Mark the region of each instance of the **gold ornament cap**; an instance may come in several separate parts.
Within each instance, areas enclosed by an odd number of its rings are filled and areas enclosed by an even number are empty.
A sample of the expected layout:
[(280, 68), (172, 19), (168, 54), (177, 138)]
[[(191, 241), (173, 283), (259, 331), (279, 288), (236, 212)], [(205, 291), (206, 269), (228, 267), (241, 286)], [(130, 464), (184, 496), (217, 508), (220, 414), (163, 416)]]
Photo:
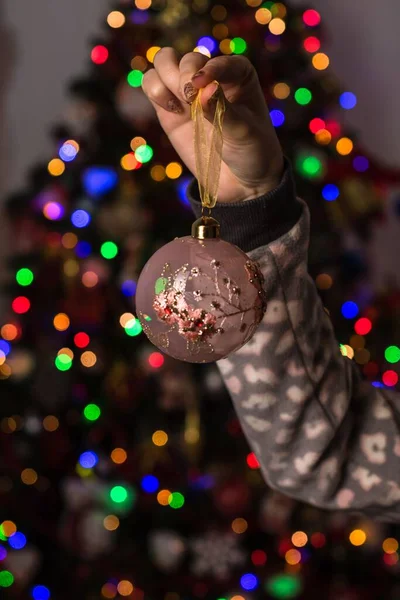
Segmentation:
[(220, 237), (220, 226), (219, 222), (215, 219), (209, 216), (202, 216), (193, 223), (192, 226), (191, 234), (193, 238), (201, 240), (210, 239), (215, 239)]

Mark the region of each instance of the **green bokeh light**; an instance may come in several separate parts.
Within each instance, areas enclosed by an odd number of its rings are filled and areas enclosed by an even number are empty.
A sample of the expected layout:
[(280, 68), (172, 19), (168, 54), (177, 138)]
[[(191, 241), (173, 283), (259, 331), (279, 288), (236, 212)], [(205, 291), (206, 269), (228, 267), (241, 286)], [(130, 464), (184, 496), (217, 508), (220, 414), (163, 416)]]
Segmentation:
[(137, 317), (131, 325), (132, 321), (133, 320), (129, 321), (129, 326), (125, 328), (125, 331), (128, 336), (134, 337), (138, 335), (142, 332), (142, 327), (138, 318), (137, 320)]
[(306, 105), (310, 103), (312, 99), (312, 95), (311, 91), (306, 88), (298, 88), (295, 93), (294, 96), (297, 103), (301, 105)]
[(392, 363), (396, 363), (400, 361), (400, 348), (397, 346), (393, 345), (386, 348), (385, 353), (385, 358), (387, 362)]
[(33, 272), (30, 269), (26, 268), (22, 268), (17, 271), (16, 276), (16, 280), (19, 285), (24, 286), (28, 286), (33, 282), (34, 278)]
[(278, 574), (271, 578), (266, 582), (266, 589), (269, 594), (275, 598), (282, 600), (286, 600), (294, 598), (301, 592), (301, 582), (298, 577), (293, 575), (283, 574)]
[(118, 485), (113, 487), (110, 491), (110, 497), (112, 501), (118, 504), (125, 502), (128, 498), (128, 492), (126, 488), (120, 485)]
[(135, 69), (130, 72), (127, 77), (128, 84), (133, 87), (140, 87), (142, 84), (143, 79), (144, 75), (143, 75), (142, 71), (138, 70)]
[(177, 509), (181, 508), (184, 504), (185, 500), (184, 496), (179, 492), (173, 492), (169, 497), (168, 502), (171, 508)]
[(296, 160), (296, 170), (303, 176), (312, 179), (318, 177), (322, 174), (323, 169), (321, 160), (315, 156), (307, 156), (301, 155)]
[(14, 577), (10, 571), (4, 570), (0, 572), (0, 587), (8, 588), (9, 587), (14, 583)]
[(58, 370), (62, 371), (66, 371), (70, 369), (72, 366), (72, 360), (69, 355), (63, 354), (61, 354), (57, 356), (55, 360), (55, 364)]
[(90, 421), (95, 421), (99, 418), (101, 414), (101, 410), (99, 406), (93, 403), (87, 405), (84, 409), (83, 413), (86, 419)]
[(239, 37), (234, 37), (230, 42), (230, 47), (231, 51), (235, 54), (242, 54), (246, 51), (247, 47), (247, 43), (244, 39)]
[(154, 153), (152, 147), (146, 144), (145, 144), (138, 146), (138, 147), (135, 151), (135, 157), (138, 161), (142, 163), (146, 163), (150, 161), (152, 158)]
[(112, 259), (116, 257), (118, 253), (118, 247), (114, 242), (110, 241), (107, 241), (102, 244), (100, 251), (102, 256), (107, 259)]

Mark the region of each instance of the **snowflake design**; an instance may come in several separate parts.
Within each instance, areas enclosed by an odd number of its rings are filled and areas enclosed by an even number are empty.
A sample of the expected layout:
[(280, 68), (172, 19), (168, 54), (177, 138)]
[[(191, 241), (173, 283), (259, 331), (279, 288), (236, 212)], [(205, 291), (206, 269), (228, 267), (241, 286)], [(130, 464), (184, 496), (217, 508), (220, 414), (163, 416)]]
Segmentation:
[(191, 541), (191, 546), (194, 556), (194, 560), (191, 566), (192, 571), (196, 576), (207, 575), (212, 576), (220, 580), (228, 578), (232, 569), (243, 564), (245, 560), (245, 553), (238, 545), (238, 537), (228, 533), (223, 533), (209, 532), (203, 536), (196, 538)]

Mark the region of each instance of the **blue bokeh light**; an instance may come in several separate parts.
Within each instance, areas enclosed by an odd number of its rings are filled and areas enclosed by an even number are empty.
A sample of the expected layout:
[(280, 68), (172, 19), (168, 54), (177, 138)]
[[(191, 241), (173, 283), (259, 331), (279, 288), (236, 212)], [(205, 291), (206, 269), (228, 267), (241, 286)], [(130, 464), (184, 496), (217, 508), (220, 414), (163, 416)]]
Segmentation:
[(258, 580), (257, 578), (254, 574), (250, 573), (245, 573), (241, 578), (240, 582), (243, 589), (249, 591), (256, 589), (258, 585)]
[(94, 166), (86, 169), (83, 174), (82, 181), (85, 190), (87, 194), (93, 197), (100, 197), (106, 194), (116, 187), (118, 180), (117, 172), (112, 167), (102, 166)]
[(149, 14), (147, 10), (133, 10), (130, 17), (132, 22), (137, 25), (145, 24), (148, 20), (149, 18)]
[(191, 181), (191, 177), (181, 177), (177, 185), (177, 192), (179, 199), (183, 205), (189, 208), (190, 208), (190, 203), (187, 196), (187, 190), (189, 185)]
[(80, 258), (87, 258), (92, 252), (92, 247), (90, 243), (86, 241), (79, 241), (75, 247), (75, 254)]
[(211, 37), (207, 36), (203, 36), (198, 40), (197, 45), (198, 46), (204, 46), (211, 53), (215, 51), (217, 45), (215, 40)]
[(333, 201), (335, 200), (339, 197), (340, 193), (338, 186), (334, 184), (325, 184), (322, 190), (322, 194), (323, 198), (327, 201)]
[(6, 357), (8, 355), (11, 349), (11, 347), (9, 343), (4, 340), (0, 340), (0, 351), (2, 351)]
[(282, 125), (285, 121), (285, 117), (283, 112), (279, 110), (275, 109), (270, 111), (270, 115), (272, 123), (274, 127), (278, 127)]
[(73, 212), (71, 216), (71, 221), (74, 226), (78, 228), (83, 228), (87, 226), (90, 222), (91, 218), (90, 214), (86, 211), (81, 209), (78, 209)]
[(366, 157), (362, 156), (355, 156), (353, 160), (353, 167), (356, 171), (361, 172), (365, 172), (369, 167), (369, 161)]
[(121, 290), (124, 296), (131, 297), (131, 296), (135, 295), (136, 291), (137, 283), (133, 280), (125, 280), (121, 285)]
[(342, 306), (341, 311), (343, 316), (348, 319), (352, 319), (356, 317), (359, 313), (359, 309), (356, 303), (352, 301), (346, 301)]
[(95, 452), (91, 451), (87, 451), (83, 453), (82, 453), (79, 458), (79, 464), (84, 468), (89, 469), (95, 467), (98, 462), (98, 456)]
[(35, 600), (49, 600), (50, 598), (50, 590), (45, 586), (41, 585), (37, 585), (33, 587), (32, 592), (32, 598)]
[(15, 534), (11, 536), (8, 540), (9, 545), (15, 550), (19, 550), (25, 547), (27, 542), (26, 536), (22, 533), (20, 532), (16, 532)]
[(159, 481), (155, 476), (151, 475), (147, 475), (142, 478), (141, 484), (142, 488), (145, 492), (150, 493), (155, 492), (159, 487)]
[(344, 92), (340, 95), (339, 102), (342, 108), (349, 110), (355, 107), (357, 103), (357, 99), (355, 94), (351, 92)]
[(0, 546), (0, 561), (4, 560), (7, 556), (7, 550), (2, 546)]
[(78, 150), (77, 149), (73, 144), (69, 143), (64, 143), (61, 147), (59, 151), (59, 157), (65, 162), (70, 162), (75, 159), (76, 155), (78, 154)]

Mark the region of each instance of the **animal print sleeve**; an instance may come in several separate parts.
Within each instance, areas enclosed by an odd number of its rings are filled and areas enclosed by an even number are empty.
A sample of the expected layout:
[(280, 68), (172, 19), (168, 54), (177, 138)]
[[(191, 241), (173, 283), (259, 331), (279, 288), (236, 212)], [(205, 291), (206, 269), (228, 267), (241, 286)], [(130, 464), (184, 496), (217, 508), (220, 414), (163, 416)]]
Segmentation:
[(400, 397), (398, 393), (375, 388), (361, 379), (356, 365), (341, 354), (329, 317), (323, 307), (314, 284), (307, 271), (307, 253), (309, 234), (309, 212), (302, 202), (301, 216), (295, 225), (279, 239), (249, 252), (250, 257), (259, 263), (264, 274), (268, 305), (264, 318), (252, 340), (232, 356), (218, 363), (247, 437), (260, 463), (262, 471), (269, 485), (287, 495), (326, 509), (343, 509), (366, 513), (382, 520), (400, 522)]

